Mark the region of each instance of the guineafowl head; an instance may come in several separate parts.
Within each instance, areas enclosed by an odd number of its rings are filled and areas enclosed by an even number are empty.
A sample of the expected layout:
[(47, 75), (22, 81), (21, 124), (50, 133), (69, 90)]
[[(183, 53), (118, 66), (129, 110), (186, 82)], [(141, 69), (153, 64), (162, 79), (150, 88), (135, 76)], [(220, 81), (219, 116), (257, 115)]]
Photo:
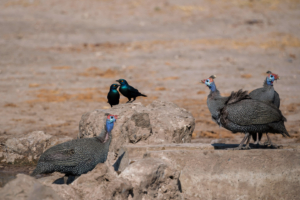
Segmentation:
[(279, 79), (279, 76), (278, 75), (271, 72), (272, 71), (267, 71), (268, 76), (266, 78), (268, 86), (269, 85), (273, 85), (273, 83), (274, 81)]
[(113, 90), (117, 89), (120, 85), (116, 84), (112, 84), (110, 87), (110, 90)]
[(215, 91), (216, 90), (216, 86), (215, 85), (214, 80), (216, 77), (217, 76), (213, 75), (211, 76), (207, 79), (204, 79), (200, 81), (209, 87), (211, 91)]
[(120, 79), (115, 81), (119, 82), (121, 85), (128, 85), (127, 81), (124, 79)]
[(119, 117), (116, 115), (108, 115), (106, 121), (106, 128), (107, 132), (111, 132), (114, 126), (114, 123), (117, 121), (115, 120)]

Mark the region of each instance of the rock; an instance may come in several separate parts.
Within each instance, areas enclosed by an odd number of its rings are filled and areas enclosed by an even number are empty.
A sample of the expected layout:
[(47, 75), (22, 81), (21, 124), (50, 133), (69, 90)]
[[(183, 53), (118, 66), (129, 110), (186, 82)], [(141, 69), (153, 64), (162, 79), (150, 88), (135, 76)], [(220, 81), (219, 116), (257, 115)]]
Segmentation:
[(172, 168), (163, 161), (159, 159), (149, 158), (142, 159), (132, 164), (119, 175), (114, 171), (113, 166), (109, 166), (107, 162), (98, 164), (95, 169), (79, 177), (69, 185), (63, 184), (52, 184), (55, 180), (60, 178), (64, 175), (59, 173), (54, 173), (50, 176), (37, 179), (27, 175), (22, 174), (18, 174), (16, 179), (13, 180), (6, 184), (4, 188), (0, 189), (0, 196), (1, 200), (24, 199), (41, 199), (58, 200), (62, 199), (71, 200), (94, 200), (99, 199), (112, 200), (135, 199), (133, 200), (146, 199), (182, 199), (181, 197), (179, 179), (179, 172)]
[(141, 199), (182, 199), (180, 191), (179, 175), (180, 175), (178, 171), (176, 171), (160, 159), (146, 158), (147, 159), (142, 159), (135, 162), (128, 166), (120, 175), (121, 178), (128, 179), (132, 184), (134, 197), (132, 198), (138, 200)]
[(46, 134), (42, 131), (34, 131), (23, 137), (17, 138), (13, 138), (7, 139), (4, 143), (1, 151), (0, 152), (0, 157), (2, 157), (1, 162), (12, 163), (23, 163), (28, 164), (31, 162), (36, 162), (44, 151), (50, 147), (55, 145), (66, 141), (71, 140), (71, 138), (69, 137), (61, 138), (53, 137), (50, 135)]
[[(298, 199), (300, 192), (300, 184), (299, 180), (300, 170), (300, 149), (255, 149), (247, 151), (217, 150), (196, 150), (192, 148), (189, 150), (176, 150), (148, 151), (143, 157), (161, 159), (176, 169), (181, 172), (180, 177), (181, 188), (185, 198), (190, 199), (282, 199)], [(132, 166), (130, 165), (124, 172)]]
[(122, 128), (122, 132), (127, 133), (128, 135), (129, 142), (134, 144), (140, 141), (146, 141), (148, 138), (152, 133), (152, 128), (150, 122), (149, 114), (147, 113), (134, 113), (128, 121), (124, 123), (124, 124)]
[(44, 177), (38, 179), (39, 182), (45, 185), (50, 185), (54, 182), (59, 179), (64, 179), (62, 178), (66, 175), (58, 172), (55, 172), (50, 175), (52, 176), (48, 176)]
[(214, 150), (215, 147), (210, 144), (196, 143), (186, 143), (182, 144), (169, 144), (151, 145), (147, 145), (131, 144), (125, 145), (120, 148), (119, 153), (120, 156), (117, 161), (114, 165), (116, 171), (122, 171), (131, 163), (143, 158), (148, 153), (146, 152), (155, 151), (169, 151), (173, 150), (177, 151), (184, 150)]
[(16, 179), (13, 180), (8, 183), (3, 187), (5, 188), (0, 188), (0, 196), (2, 200), (12, 200), (19, 199), (17, 200), (37, 199), (58, 200), (62, 200), (63, 198), (58, 195), (52, 188), (44, 185), (34, 178), (27, 175), (22, 174), (18, 174)]
[(121, 199), (128, 199), (128, 197), (132, 195), (132, 191), (133, 189), (131, 183), (126, 179), (118, 177), (118, 176), (111, 166), (109, 166), (105, 163), (99, 163), (95, 168), (95, 169), (87, 173), (82, 175), (74, 181), (71, 185), (80, 195), (84, 199), (104, 199), (108, 200)]
[(187, 143), (191, 142), (191, 137), (195, 127), (195, 121), (192, 115), (187, 110), (180, 108), (175, 104), (170, 102), (155, 101), (146, 107), (139, 103), (120, 104), (110, 109), (106, 110), (99, 109), (84, 114), (81, 119), (79, 125), (79, 131), (78, 138), (93, 137), (99, 134), (104, 127), (105, 121), (105, 113), (115, 114), (119, 116), (112, 132), (113, 138), (110, 147), (110, 152), (114, 152), (116, 158), (118, 154), (118, 150), (125, 144), (131, 143), (134, 144), (153, 144), (176, 143)]

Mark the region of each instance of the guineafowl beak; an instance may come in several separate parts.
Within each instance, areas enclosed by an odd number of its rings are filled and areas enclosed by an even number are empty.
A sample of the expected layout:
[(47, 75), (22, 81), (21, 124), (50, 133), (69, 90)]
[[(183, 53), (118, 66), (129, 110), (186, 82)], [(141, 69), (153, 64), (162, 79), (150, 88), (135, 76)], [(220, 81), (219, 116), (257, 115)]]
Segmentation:
[(118, 118), (118, 115), (114, 115), (114, 117), (117, 121)]
[(274, 75), (274, 79), (277, 80), (281, 79), (280, 78), (277, 74), (272, 74)]
[(203, 83), (205, 83), (206, 79), (204, 79), (200, 81)]

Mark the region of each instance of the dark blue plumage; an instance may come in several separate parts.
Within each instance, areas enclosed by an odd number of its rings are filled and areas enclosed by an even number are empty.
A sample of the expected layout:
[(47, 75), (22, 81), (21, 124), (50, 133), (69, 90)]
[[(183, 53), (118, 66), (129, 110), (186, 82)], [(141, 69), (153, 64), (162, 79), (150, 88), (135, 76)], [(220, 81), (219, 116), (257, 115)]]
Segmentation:
[(108, 102), (111, 106), (112, 107), (114, 105), (118, 105), (119, 103), (120, 95), (117, 89), (120, 86), (117, 84), (112, 84), (110, 88), (109, 92), (107, 96)]
[(67, 176), (78, 176), (92, 170), (99, 163), (104, 163), (107, 158), (109, 147), (112, 137), (111, 132), (115, 123), (117, 116), (112, 115), (108, 115), (106, 120), (106, 124), (105, 128), (99, 136), (91, 138), (86, 138), (73, 140), (63, 143), (59, 144), (48, 149), (42, 154), (35, 169), (31, 175), (34, 176), (39, 174), (52, 173), (56, 171), (63, 173)]
[[(141, 96), (147, 97), (146, 95), (142, 94), (136, 89), (128, 84), (126, 80), (124, 79), (118, 79), (120, 80), (115, 80), (121, 84), (121, 85), (119, 89), (119, 90), (123, 96), (127, 97), (128, 98), (128, 102), (126, 103), (132, 102), (136, 100), (136, 97)], [(133, 101), (130, 100), (133, 98)]]

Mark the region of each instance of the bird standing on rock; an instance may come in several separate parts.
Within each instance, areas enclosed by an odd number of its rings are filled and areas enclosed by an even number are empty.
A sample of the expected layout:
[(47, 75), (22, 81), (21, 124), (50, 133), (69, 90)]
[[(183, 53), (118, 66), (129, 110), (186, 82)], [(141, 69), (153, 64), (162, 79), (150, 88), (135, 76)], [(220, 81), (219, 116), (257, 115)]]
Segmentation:
[[(211, 113), (215, 115), (215, 121), (221, 126), (234, 133), (241, 132), (245, 133), (245, 137), (240, 144), (236, 149), (238, 150), (245, 149), (250, 149), (249, 145), (250, 139), (250, 135), (257, 133), (263, 133), (267, 132), (274, 133), (280, 133), (284, 136), (290, 136), (284, 126), (284, 121), (286, 121), (280, 110), (273, 105), (260, 101), (252, 99), (251, 98), (246, 91), (239, 90), (238, 92), (232, 92), (225, 102), (220, 100), (221, 96), (219, 95), (213, 80), (215, 76), (211, 76), (210, 78), (202, 80), (202, 83), (204, 83), (210, 88), (211, 92), (208, 97), (207, 104)], [(247, 139), (246, 146), (244, 149), (243, 144)]]
[(109, 147), (112, 137), (111, 132), (118, 116), (116, 115), (107, 115), (105, 128), (99, 136), (91, 138), (86, 138), (73, 140), (63, 143), (59, 144), (48, 149), (42, 154), (35, 169), (31, 175), (34, 176), (40, 174), (51, 173), (56, 172), (60, 172), (65, 174), (64, 180), (66, 184), (68, 176), (79, 176), (93, 170), (98, 163), (104, 163), (107, 158)]
[[(127, 103), (132, 102), (136, 100), (136, 97), (141, 96), (147, 97), (146, 95), (142, 94), (136, 89), (128, 84), (126, 80), (124, 79), (118, 79), (120, 80), (115, 80), (121, 84), (121, 85), (119, 89), (119, 90), (123, 96), (127, 97), (128, 98), (128, 102), (125, 103)], [(133, 98), (133, 101), (131, 101), (131, 98)]]
[(111, 106), (112, 107), (114, 105), (118, 105), (119, 103), (120, 95), (117, 89), (120, 86), (117, 84), (112, 84), (110, 88), (110, 90), (107, 96), (108, 102)]
[[(273, 104), (279, 109), (280, 105), (280, 98), (278, 93), (274, 90), (273, 83), (275, 80), (279, 80), (279, 76), (278, 75), (271, 72), (272, 71), (267, 71), (268, 76), (266, 78), (264, 82), (263, 87), (259, 88), (256, 89), (249, 93), (249, 95), (252, 99), (256, 99), (257, 100), (262, 101)], [(252, 137), (255, 142), (256, 145), (259, 145), (259, 141), (260, 141), (262, 137), (262, 133), (256, 133), (258, 134), (253, 134)], [(278, 147), (277, 145), (272, 143), (268, 133), (266, 133), (268, 140), (267, 144), (271, 145), (271, 147), (279, 148)]]

